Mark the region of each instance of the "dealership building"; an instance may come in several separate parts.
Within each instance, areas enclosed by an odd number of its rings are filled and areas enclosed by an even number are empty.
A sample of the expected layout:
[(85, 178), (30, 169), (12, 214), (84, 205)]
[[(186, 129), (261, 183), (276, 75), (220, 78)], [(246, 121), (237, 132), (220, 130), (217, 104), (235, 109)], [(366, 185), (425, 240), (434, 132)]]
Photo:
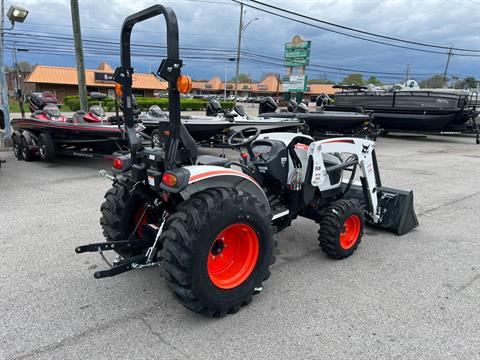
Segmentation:
[[(78, 95), (77, 69), (73, 67), (65, 67), (37, 65), (25, 80), (25, 87), (32, 91), (50, 91), (62, 102), (66, 96)], [(113, 97), (114, 93), (113, 70), (109, 64), (103, 62), (95, 70), (85, 69), (87, 92), (103, 92)], [(266, 96), (283, 96), (282, 84), (275, 75), (268, 75), (261, 82), (243, 83), (238, 83), (238, 96), (243, 97)], [(167, 83), (158, 79), (154, 74), (133, 73), (133, 94), (138, 97), (152, 97), (167, 91)], [(235, 93), (235, 84), (231, 82), (224, 83), (217, 75), (211, 79), (203, 81), (193, 81), (192, 94), (222, 95), (226, 92), (227, 96)], [(303, 97), (308, 98), (324, 93), (331, 95), (335, 92), (332, 85), (316, 84), (310, 84)]]

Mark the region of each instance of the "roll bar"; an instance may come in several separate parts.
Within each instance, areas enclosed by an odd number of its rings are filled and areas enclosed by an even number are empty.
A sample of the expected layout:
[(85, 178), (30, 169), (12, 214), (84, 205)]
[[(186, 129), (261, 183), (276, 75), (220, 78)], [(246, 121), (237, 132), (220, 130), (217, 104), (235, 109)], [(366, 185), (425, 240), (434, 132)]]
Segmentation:
[(175, 161), (175, 156), (178, 146), (179, 141), (180, 115), (180, 94), (176, 87), (176, 82), (181, 73), (182, 62), (179, 58), (179, 39), (178, 24), (176, 16), (172, 9), (161, 5), (154, 5), (127, 17), (124, 21), (121, 32), (120, 45), (121, 66), (116, 69), (113, 78), (116, 82), (122, 85), (123, 91), (122, 97), (124, 121), (127, 131), (130, 148), (132, 155), (132, 162), (136, 161), (135, 156), (136, 152), (142, 148), (141, 142), (136, 135), (134, 120), (134, 113), (132, 95), (132, 83), (133, 69), (131, 66), (131, 33), (135, 24), (149, 19), (158, 15), (163, 15), (166, 21), (167, 33), (167, 58), (163, 60), (157, 72), (157, 74), (168, 82), (169, 96), (169, 117), (172, 134), (169, 146), (166, 150), (166, 161), (168, 167), (174, 167)]

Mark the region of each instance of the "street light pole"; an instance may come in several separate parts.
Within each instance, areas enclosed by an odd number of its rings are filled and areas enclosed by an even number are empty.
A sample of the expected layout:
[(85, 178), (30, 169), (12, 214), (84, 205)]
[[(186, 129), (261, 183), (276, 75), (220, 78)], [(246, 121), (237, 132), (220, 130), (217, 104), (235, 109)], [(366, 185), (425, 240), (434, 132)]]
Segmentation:
[(244, 25), (243, 24), (243, 13), (244, 15), (243, 7), (243, 3), (240, 3), (240, 16), (239, 27), (238, 38), (237, 49), (236, 66), (235, 87), (235, 97), (234, 104), (236, 105), (237, 101), (238, 87), (238, 81), (240, 69), (240, 60), (241, 42), (242, 34), (250, 24), (254, 21), (258, 20), (258, 18), (254, 18)]
[(235, 98), (234, 101), (234, 105), (238, 104), (237, 103), (238, 85), (239, 70), (240, 64), (240, 58), (241, 40), (243, 24), (243, 3), (241, 3), (240, 6), (240, 17), (239, 24), (238, 39), (237, 46), (236, 67), (235, 86), (235, 90), (234, 94)]
[(4, 121), (5, 133), (6, 138), (10, 138), (11, 136), (10, 116), (8, 98), (8, 90), (6, 82), (4, 62), (4, 34), (5, 30), (12, 30), (14, 26), (15, 22), (23, 22), (26, 18), (28, 14), (28, 10), (19, 6), (15, 5), (11, 5), (7, 15), (11, 23), (11, 27), (9, 29), (5, 29), (4, 26), (5, 10), (4, 12), (4, 0), (1, 0), (0, 8), (0, 17), (1, 15), (0, 24), (0, 89), (3, 108)]
[(3, 108), (4, 119), (5, 137), (9, 139), (11, 135), (10, 116), (8, 98), (8, 89), (6, 83), (5, 71), (4, 62), (4, 19), (5, 15), (4, 10), (4, 0), (1, 0), (1, 7), (0, 34), (0, 87), (1, 97)]

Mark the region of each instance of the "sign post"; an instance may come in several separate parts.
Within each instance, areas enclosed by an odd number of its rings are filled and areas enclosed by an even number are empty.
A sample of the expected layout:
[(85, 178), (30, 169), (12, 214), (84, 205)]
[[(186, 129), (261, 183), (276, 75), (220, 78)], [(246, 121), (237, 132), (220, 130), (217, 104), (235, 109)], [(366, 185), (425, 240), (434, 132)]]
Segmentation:
[[(283, 86), (285, 94), (285, 100), (289, 100), (294, 92), (296, 95), (297, 101), (301, 101), (303, 97), (303, 92), (307, 91), (307, 78), (305, 74), (305, 68), (309, 65), (310, 57), (311, 41), (305, 41), (301, 35), (295, 35), (291, 42), (285, 43), (284, 60), (284, 65), (287, 69), (287, 75), (283, 79)], [(299, 71), (298, 75), (293, 74), (296, 67)]]

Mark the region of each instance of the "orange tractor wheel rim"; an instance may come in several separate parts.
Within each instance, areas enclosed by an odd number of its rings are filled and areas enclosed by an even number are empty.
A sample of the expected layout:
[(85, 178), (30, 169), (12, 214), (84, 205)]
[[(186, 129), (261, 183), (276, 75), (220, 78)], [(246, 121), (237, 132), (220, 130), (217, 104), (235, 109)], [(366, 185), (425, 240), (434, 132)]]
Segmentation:
[(210, 279), (215, 286), (222, 289), (231, 289), (237, 287), (247, 280), (254, 270), (258, 260), (259, 254), (259, 242), (257, 234), (251, 226), (244, 224), (233, 224), (224, 229), (213, 241), (208, 255), (207, 266), (208, 274)]
[(351, 215), (344, 222), (342, 230), (340, 234), (340, 245), (343, 249), (347, 250), (353, 246), (357, 241), (360, 234), (361, 228), (361, 222), (360, 218), (356, 215)]

